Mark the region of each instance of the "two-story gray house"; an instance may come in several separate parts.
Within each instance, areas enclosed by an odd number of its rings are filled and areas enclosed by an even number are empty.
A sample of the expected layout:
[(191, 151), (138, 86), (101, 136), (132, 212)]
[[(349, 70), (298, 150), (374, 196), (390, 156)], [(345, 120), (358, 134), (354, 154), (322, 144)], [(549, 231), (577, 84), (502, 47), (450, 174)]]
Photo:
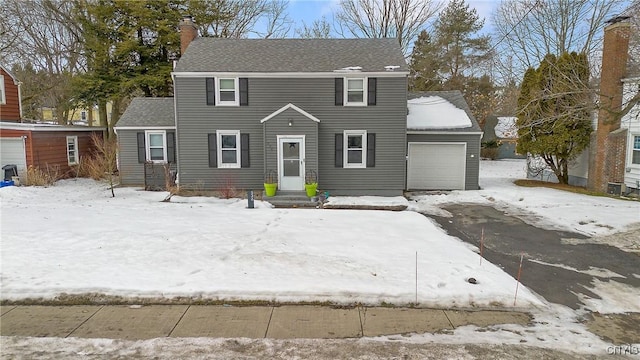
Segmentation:
[[(121, 118), (116, 129), (120, 145), (119, 168), (123, 185), (149, 185), (163, 172), (158, 165), (168, 162), (177, 174), (179, 185), (207, 189), (262, 189), (265, 174), (273, 174), (280, 191), (303, 191), (306, 173), (317, 174), (319, 188), (340, 195), (400, 195), (407, 187), (407, 65), (396, 39), (238, 39), (198, 38), (190, 17), (181, 22), (182, 56), (173, 70), (174, 98), (135, 98)], [(476, 178), (469, 181), (470, 188), (477, 188), (477, 165)]]
[(405, 160), (407, 97), (407, 66), (397, 41), (393, 39), (239, 39), (195, 38), (188, 45), (173, 71), (174, 97), (161, 99), (135, 98), (117, 125), (120, 148), (120, 168), (123, 184), (144, 184), (144, 162), (175, 162), (180, 186), (192, 185), (211, 190), (228, 186), (245, 189), (261, 189), (267, 172), (277, 175), (278, 190), (304, 191), (305, 173), (316, 172), (320, 188), (335, 194), (359, 194), (400, 195), (405, 187)]

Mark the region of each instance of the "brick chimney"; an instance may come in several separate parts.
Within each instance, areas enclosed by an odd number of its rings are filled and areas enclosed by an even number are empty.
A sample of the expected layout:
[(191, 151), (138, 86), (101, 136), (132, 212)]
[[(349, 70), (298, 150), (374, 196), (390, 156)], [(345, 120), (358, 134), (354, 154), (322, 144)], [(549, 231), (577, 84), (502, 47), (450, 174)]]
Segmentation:
[(630, 23), (624, 18), (613, 18), (604, 29), (604, 37), (600, 86), (600, 109), (598, 113), (598, 121), (597, 128), (591, 138), (588, 185), (590, 189), (603, 192), (607, 191), (608, 182), (622, 182), (624, 178), (624, 163), (626, 148), (626, 133), (620, 130), (621, 118), (615, 113), (620, 111), (622, 106), (623, 84), (621, 80), (625, 77), (628, 57), (629, 41), (631, 29)]
[(198, 30), (195, 24), (193, 17), (190, 15), (185, 15), (179, 24), (180, 36), (181, 51), (181, 55), (185, 55), (184, 54), (191, 41), (195, 39), (198, 35)]

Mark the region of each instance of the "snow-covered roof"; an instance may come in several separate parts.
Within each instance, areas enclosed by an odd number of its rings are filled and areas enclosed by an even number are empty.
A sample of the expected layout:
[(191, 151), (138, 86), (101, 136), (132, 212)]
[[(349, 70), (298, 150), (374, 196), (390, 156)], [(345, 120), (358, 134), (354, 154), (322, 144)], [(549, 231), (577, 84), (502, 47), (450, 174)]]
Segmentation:
[(408, 100), (407, 130), (455, 129), (472, 127), (472, 122), (466, 111), (457, 107), (452, 103), (445, 99), (439, 96), (424, 96)]
[(495, 127), (495, 134), (497, 138), (508, 139), (515, 139), (518, 137), (517, 132), (516, 122), (517, 118), (515, 117), (497, 117), (498, 121)]

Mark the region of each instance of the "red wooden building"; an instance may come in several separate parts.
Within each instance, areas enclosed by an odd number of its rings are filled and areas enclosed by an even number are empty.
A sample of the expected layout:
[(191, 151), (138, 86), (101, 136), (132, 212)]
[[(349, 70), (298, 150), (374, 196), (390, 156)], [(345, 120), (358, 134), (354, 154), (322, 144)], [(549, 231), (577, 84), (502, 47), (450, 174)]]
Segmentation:
[(20, 92), (20, 82), (6, 69), (0, 64), (0, 120), (5, 121), (20, 122), (22, 115)]
[[(71, 167), (79, 163), (80, 158), (89, 154), (95, 149), (90, 136), (95, 133), (102, 137), (104, 128), (80, 126), (67, 126), (32, 123), (24, 123), (21, 114), (21, 107), (20, 82), (7, 69), (0, 65), (0, 166), (16, 165), (20, 177), (24, 177), (29, 166), (39, 167), (43, 170), (50, 170), (62, 176), (70, 174)], [(4, 170), (0, 175), (0, 180), (4, 179), (5, 175)]]

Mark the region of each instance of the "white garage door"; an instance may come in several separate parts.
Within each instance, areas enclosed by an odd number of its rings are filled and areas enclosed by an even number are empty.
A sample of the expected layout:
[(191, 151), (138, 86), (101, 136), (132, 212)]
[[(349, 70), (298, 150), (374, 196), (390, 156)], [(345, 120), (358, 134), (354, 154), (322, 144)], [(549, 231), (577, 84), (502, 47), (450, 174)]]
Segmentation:
[(465, 185), (466, 143), (409, 143), (408, 147), (407, 186), (408, 190), (464, 190)]
[[(8, 138), (0, 138), (0, 165), (4, 166), (9, 164), (13, 164), (17, 165), (19, 175), (23, 176), (26, 170), (26, 157), (23, 138)], [(0, 171), (0, 180), (4, 180), (4, 171)]]

